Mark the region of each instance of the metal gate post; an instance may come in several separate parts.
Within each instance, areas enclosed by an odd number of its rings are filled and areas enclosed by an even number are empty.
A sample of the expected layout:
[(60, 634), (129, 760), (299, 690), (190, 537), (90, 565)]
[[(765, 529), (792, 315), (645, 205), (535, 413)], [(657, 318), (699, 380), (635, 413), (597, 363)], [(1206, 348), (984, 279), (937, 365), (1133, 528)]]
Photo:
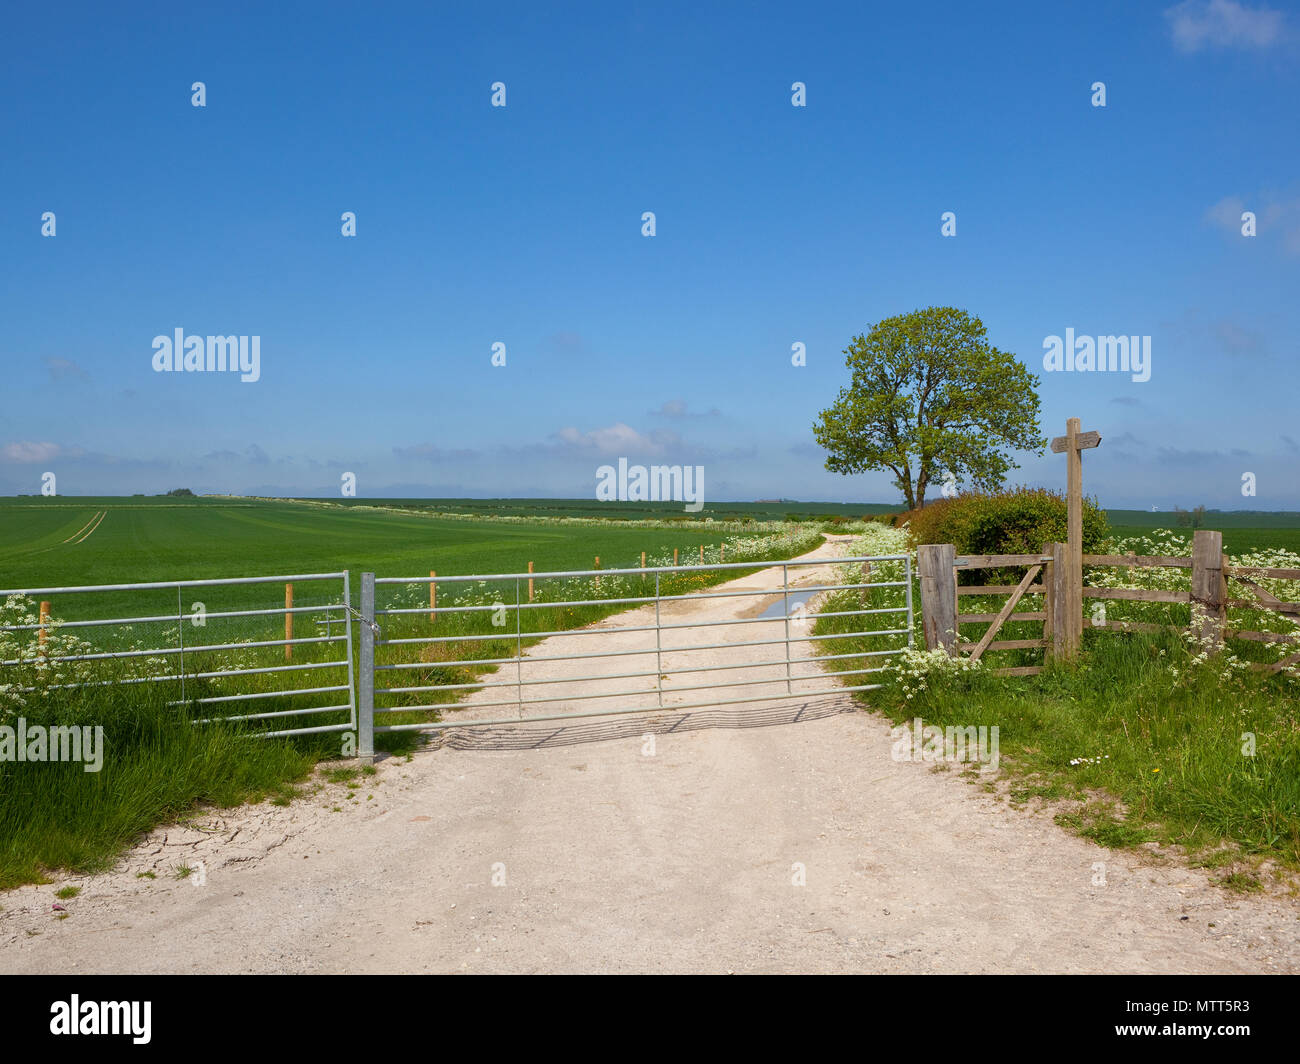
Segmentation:
[(372, 572), (362, 572), (361, 577), (361, 620), (359, 670), (358, 743), (357, 757), (364, 762), (374, 763), (374, 715), (375, 577)]

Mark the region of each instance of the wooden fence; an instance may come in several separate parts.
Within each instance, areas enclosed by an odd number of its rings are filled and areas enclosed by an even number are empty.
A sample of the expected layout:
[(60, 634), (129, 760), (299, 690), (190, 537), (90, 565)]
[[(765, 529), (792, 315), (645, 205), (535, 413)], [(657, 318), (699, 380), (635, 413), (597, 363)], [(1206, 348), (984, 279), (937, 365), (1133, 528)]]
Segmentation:
[[(1196, 531), (1191, 557), (1079, 554), (1078, 567), (1072, 566), (1068, 544), (1047, 543), (1040, 555), (957, 556), (952, 544), (923, 545), (918, 548), (924, 638), (928, 649), (943, 648), (952, 656), (968, 652), (975, 661), (989, 651), (1043, 649), (1045, 657), (1067, 661), (1077, 656), (1085, 628), (1125, 631), (1187, 630), (1184, 626), (1084, 618), (1083, 599), (1185, 604), (1191, 608), (1191, 628), (1213, 654), (1222, 649), (1225, 639), (1300, 644), (1300, 634), (1233, 629), (1228, 626), (1228, 608), (1272, 611), (1290, 617), (1300, 617), (1300, 603), (1281, 600), (1260, 585), (1262, 579), (1300, 580), (1300, 570), (1230, 566), (1222, 550), (1222, 533), (1215, 531)], [(1083, 567), (1173, 568), (1190, 570), (1190, 590), (1083, 586)], [(958, 585), (958, 572), (982, 569), (1027, 568), (1017, 585)], [(998, 613), (960, 613), (959, 599), (971, 595), (1008, 597)], [(1006, 622), (1042, 622), (1041, 638), (997, 640), (997, 635)], [(1273, 674), (1300, 662), (1299, 651), (1276, 662), (1251, 664), (1258, 670)], [(974, 642), (960, 637), (961, 624), (989, 622), (982, 636)], [(994, 669), (1000, 675), (1032, 675), (1041, 671), (1041, 665)], [(1230, 598), (1229, 581), (1235, 581), (1251, 593), (1251, 598)], [(1026, 595), (1042, 598), (1041, 609), (1016, 609)]]

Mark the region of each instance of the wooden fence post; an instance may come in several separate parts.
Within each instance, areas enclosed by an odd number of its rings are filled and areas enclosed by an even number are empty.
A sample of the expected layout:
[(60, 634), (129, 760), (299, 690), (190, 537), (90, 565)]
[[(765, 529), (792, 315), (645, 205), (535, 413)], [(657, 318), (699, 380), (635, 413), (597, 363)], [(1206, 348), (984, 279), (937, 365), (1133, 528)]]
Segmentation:
[(530, 603), (534, 601), (534, 583), (531, 575), (534, 571), (534, 565), (533, 561), (528, 561), (528, 571), (530, 575), (528, 581), (528, 600)]
[(1045, 642), (1045, 657), (1054, 656), (1054, 611), (1055, 589), (1054, 585), (1056, 569), (1055, 554), (1051, 542), (1043, 544), (1042, 554), (1051, 558), (1044, 566), (1041, 581), (1044, 589), (1043, 600), (1044, 624), (1043, 631)]
[(435, 622), (436, 618), (436, 571), (431, 569), (430, 574), (429, 592), (430, 606), (429, 620), (431, 624)]
[(918, 564), (922, 602), (923, 631), (927, 649), (932, 650), (942, 646), (950, 656), (956, 655), (957, 637), (957, 607), (955, 563), (955, 547), (951, 544), (927, 544), (918, 546)]
[(288, 612), (294, 607), (294, 585), (285, 583), (285, 661), (290, 661), (294, 655), (294, 648), (287, 643), (294, 635), (294, 615)]
[(701, 543), (699, 547), (699, 551), (700, 565), (704, 565), (704, 545)]
[(678, 548), (674, 548), (673, 553), (673, 566), (676, 567), (678, 566)]
[(1070, 573), (1072, 558), (1068, 543), (1054, 543), (1050, 545), (1052, 578), (1052, 584), (1049, 591), (1050, 611), (1048, 618), (1052, 631), (1051, 656), (1058, 660), (1072, 660), (1076, 655), (1079, 643), (1079, 633), (1075, 631), (1072, 621), (1076, 614), (1081, 619), (1081, 609), (1071, 609), (1072, 582)]
[(1193, 615), (1193, 630), (1197, 638), (1211, 643), (1211, 653), (1218, 653), (1223, 647), (1223, 632), (1226, 622), (1226, 586), (1221, 531), (1197, 530), (1193, 537), (1191, 592), (1193, 606), (1199, 604), (1203, 612), (1200, 617)]
[(51, 602), (47, 601), (41, 601), (39, 605), (39, 617), (38, 644), (39, 652), (43, 654), (48, 635), (47, 628), (49, 622)]

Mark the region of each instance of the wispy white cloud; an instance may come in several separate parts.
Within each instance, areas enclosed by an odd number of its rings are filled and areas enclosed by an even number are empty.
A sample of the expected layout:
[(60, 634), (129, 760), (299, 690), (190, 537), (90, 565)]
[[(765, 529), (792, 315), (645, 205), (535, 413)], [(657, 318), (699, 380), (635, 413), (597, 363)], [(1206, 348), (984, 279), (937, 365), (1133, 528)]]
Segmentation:
[(1263, 354), (1265, 349), (1264, 340), (1260, 334), (1229, 319), (1221, 319), (1211, 323), (1211, 331), (1224, 351), (1233, 356), (1255, 356)]
[[(236, 462), (260, 465), (270, 464), (272, 460), (265, 450), (254, 441), (242, 452), (225, 449), (207, 453), (199, 457), (197, 461), (200, 467), (215, 464), (225, 464)], [(289, 459), (279, 459), (284, 462)]]
[(1164, 11), (1176, 49), (1186, 53), (1194, 53), (1207, 49), (1229, 49), (1262, 50), (1281, 42), (1287, 33), (1285, 13), (1264, 6), (1252, 7), (1230, 0), (1185, 0)]
[(585, 354), (588, 350), (588, 344), (585, 337), (581, 333), (571, 330), (562, 330), (550, 335), (546, 339), (546, 343), (555, 351), (562, 354)]
[(67, 450), (57, 443), (29, 441), (16, 441), (4, 445), (0, 450), (0, 459), (6, 462), (19, 464), (46, 463), (69, 454)]
[(687, 409), (687, 405), (684, 399), (672, 399), (664, 402), (658, 410), (650, 412), (654, 415), (672, 418), (679, 418), (685, 416)]
[(1242, 234), (1242, 213), (1250, 209), (1256, 216), (1256, 237), (1250, 238), (1265, 241), (1279, 238), (1284, 249), (1289, 255), (1300, 255), (1300, 196), (1289, 198), (1262, 191), (1252, 203), (1236, 195), (1226, 196), (1207, 209), (1204, 216), (1206, 222), (1224, 231), (1227, 235), (1248, 240)]
[(394, 455), (404, 460), (439, 461), (468, 461), (480, 457), (480, 452), (472, 449), (454, 449), (448, 450), (429, 443), (422, 443), (404, 447), (396, 447), (392, 449)]
[(42, 360), (49, 370), (52, 379), (57, 380), (70, 377), (81, 378), (87, 378), (88, 374), (79, 364), (72, 360), (59, 357), (43, 356)]
[(1197, 467), (1208, 466), (1230, 460), (1255, 457), (1255, 453), (1242, 448), (1233, 448), (1211, 451), (1195, 449), (1186, 449), (1168, 446), (1156, 447), (1153, 459), (1158, 464), (1163, 465)]
[(657, 409), (649, 412), (651, 416), (674, 420), (696, 419), (720, 417), (721, 413), (715, 406), (704, 412), (695, 412), (690, 410), (686, 401), (682, 399), (671, 399), (666, 401)]
[(605, 455), (662, 455), (671, 447), (680, 443), (679, 437), (674, 433), (658, 429), (648, 435), (620, 422), (609, 426), (597, 428), (584, 432), (572, 426), (561, 428), (551, 438), (564, 449), (593, 452)]
[(1246, 209), (1244, 200), (1237, 196), (1226, 196), (1205, 211), (1205, 220), (1214, 225), (1234, 233), (1240, 233), (1242, 224), (1241, 215)]

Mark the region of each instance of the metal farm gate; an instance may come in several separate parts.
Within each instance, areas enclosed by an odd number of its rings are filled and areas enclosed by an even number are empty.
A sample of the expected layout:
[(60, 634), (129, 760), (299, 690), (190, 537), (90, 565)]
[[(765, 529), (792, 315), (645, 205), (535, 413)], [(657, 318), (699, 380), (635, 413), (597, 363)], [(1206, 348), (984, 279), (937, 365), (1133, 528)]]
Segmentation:
[[(15, 693), (161, 683), (169, 704), (188, 707), (196, 725), (220, 721), (248, 723), (259, 737), (357, 732), (356, 754), (372, 758), (375, 733), (446, 729), (704, 709), (874, 689), (885, 659), (912, 643), (913, 571), (909, 555), (458, 576), (361, 577), (361, 610), (352, 608), (348, 572), (0, 590), (0, 687)], [(361, 620), (358, 667), (354, 669), (352, 616)]]
[[(254, 732), (261, 737), (354, 731), (357, 727), (349, 575), (345, 572), (0, 590), (0, 684), (12, 684), (16, 693), (129, 685), (164, 685), (170, 704), (196, 707), (195, 725), (218, 721), (263, 722), (273, 728)], [(295, 617), (315, 622), (307, 635), (294, 636)], [(272, 606), (265, 603), (267, 585), (278, 585)], [(283, 587), (284, 607), (277, 603)]]
[[(836, 682), (836, 676), (864, 681), (885, 667), (871, 660), (896, 655), (911, 643), (913, 615), (911, 556), (903, 555), (488, 575), (383, 577), (362, 573), (358, 755), (372, 756), (375, 732), (421, 731), (698, 709), (874, 689), (876, 682)], [(769, 608), (755, 615), (679, 619), (684, 607), (736, 599), (738, 604), (769, 599)], [(870, 649), (817, 654), (818, 643), (869, 637)], [(749, 576), (712, 588), (692, 590), (721, 570)], [(613, 607), (639, 611), (616, 626), (601, 623)], [(814, 635), (811, 626), (818, 619), (832, 619), (833, 631)], [(859, 658), (864, 667), (823, 670), (822, 663), (846, 663)], [(762, 575), (780, 567), (781, 584), (767, 587)], [(390, 603), (376, 607), (377, 588), (389, 593)], [(829, 597), (855, 608), (825, 609)], [(791, 584), (791, 575), (810, 574), (813, 582)], [(734, 673), (708, 682), (693, 682), (717, 672)], [(550, 640), (535, 654), (525, 652), (544, 638)], [(445, 714), (443, 721), (428, 721), (430, 710)], [(843, 592), (857, 592), (857, 601), (844, 603)], [(881, 627), (869, 626), (867, 618), (880, 618)], [(712, 655), (706, 665), (694, 655)]]

